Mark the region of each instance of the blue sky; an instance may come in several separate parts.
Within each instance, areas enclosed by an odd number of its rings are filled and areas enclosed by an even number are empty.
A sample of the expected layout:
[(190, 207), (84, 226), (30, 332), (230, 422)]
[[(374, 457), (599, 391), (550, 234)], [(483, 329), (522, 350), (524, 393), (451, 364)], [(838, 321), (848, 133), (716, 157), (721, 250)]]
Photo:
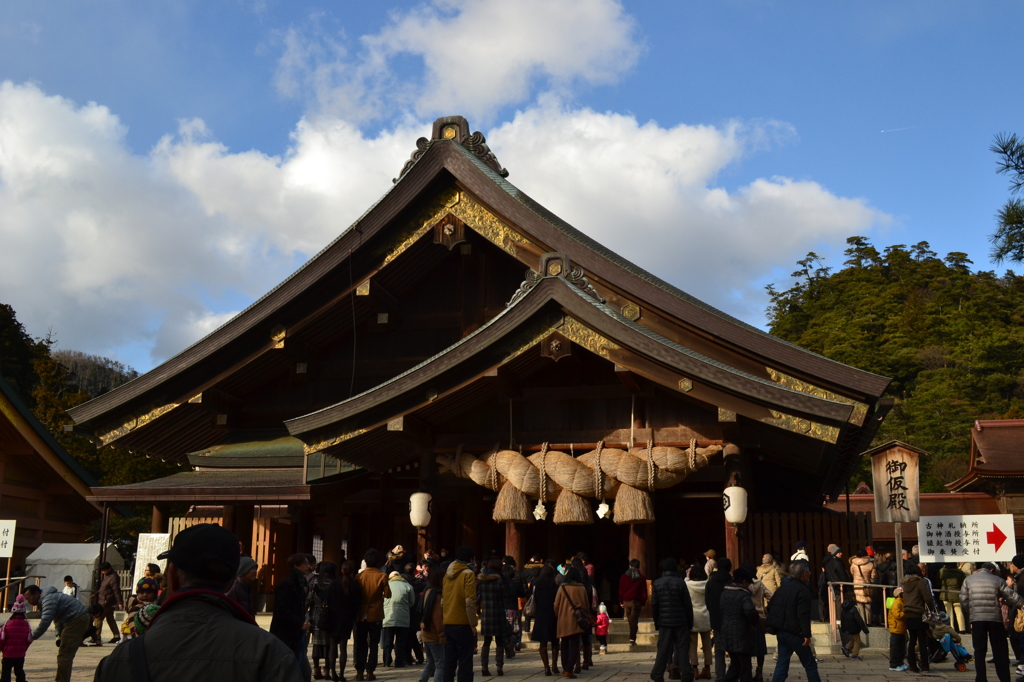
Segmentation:
[[(62, 346), (110, 355), (145, 370), (207, 333), (286, 276), (384, 192), (415, 142), (437, 115), (462, 113), (491, 140), (512, 181), (580, 228), (670, 281), (747, 321), (763, 325), (763, 283), (783, 278), (802, 254), (815, 249), (838, 267), (845, 236), (867, 233), (877, 245), (929, 241), (937, 252), (967, 251), (978, 268), (991, 269), (987, 236), (1008, 189), (988, 148), (996, 132), (1023, 132), (1018, 43), (1005, 32), (1024, 19), (1021, 2), (701, 2), (523, 1), (445, 0), (432, 3), (202, 2), (0, 3), (0, 203), (0, 300), (11, 303), (32, 334), (55, 330)], [(45, 285), (27, 285), (42, 272)]]

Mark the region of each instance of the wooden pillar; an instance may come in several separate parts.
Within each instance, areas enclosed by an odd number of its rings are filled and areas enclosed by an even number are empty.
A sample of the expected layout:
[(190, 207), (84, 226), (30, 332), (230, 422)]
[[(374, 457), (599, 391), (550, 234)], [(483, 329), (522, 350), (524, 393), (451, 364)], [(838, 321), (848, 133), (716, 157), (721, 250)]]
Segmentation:
[(395, 536), (395, 517), (394, 486), (393, 477), (387, 473), (383, 473), (380, 478), (380, 498), (381, 508), (379, 516), (380, 521), (379, 526), (381, 532), (377, 534), (376, 542), (380, 545), (380, 550), (383, 556), (397, 544)]
[[(751, 474), (748, 457), (742, 453), (739, 447), (731, 443), (724, 446), (723, 455), (726, 472), (725, 488), (731, 485), (738, 485), (748, 490), (748, 510), (752, 505), (753, 501), (750, 496), (750, 490)], [(734, 526), (725, 520), (723, 515), (725, 548), (727, 557), (732, 561), (733, 567), (738, 567), (744, 558), (739, 539), (739, 528)]]
[(647, 578), (652, 579), (658, 577), (652, 573), (656, 569), (654, 524), (630, 524), (629, 541), (629, 560), (638, 559), (640, 563), (640, 570)]
[(231, 504), (226, 504), (222, 506), (221, 521), (221, 526), (233, 531), (235, 524), (235, 505)]
[(168, 508), (164, 505), (154, 505), (152, 509), (151, 533), (168, 533)]
[(323, 560), (340, 563), (342, 555), (341, 550), (343, 535), (343, 499), (336, 495), (331, 495), (326, 502), (325, 509), (326, 514), (323, 541)]
[(254, 530), (255, 506), (251, 504), (236, 504), (234, 511), (234, 524), (232, 529), (241, 544), (241, 551), (244, 556), (255, 556), (253, 546)]
[(517, 525), (513, 522), (505, 522), (505, 554), (512, 557), (516, 563), (517, 569), (521, 569), (523, 565), (523, 556), (521, 532)]

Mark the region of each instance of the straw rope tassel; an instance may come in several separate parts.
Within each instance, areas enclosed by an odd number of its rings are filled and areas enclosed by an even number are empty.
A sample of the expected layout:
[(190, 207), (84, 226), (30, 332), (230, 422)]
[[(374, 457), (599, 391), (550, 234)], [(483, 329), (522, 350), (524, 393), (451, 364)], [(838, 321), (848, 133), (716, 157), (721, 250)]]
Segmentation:
[[(585, 523), (593, 517), (589, 505), (583, 498), (589, 497), (604, 501), (610, 498), (616, 499), (613, 517), (616, 523), (640, 523), (653, 521), (653, 505), (649, 496), (652, 491), (676, 485), (690, 474), (706, 466), (710, 457), (723, 451), (721, 444), (698, 448), (694, 438), (687, 449), (654, 445), (650, 440), (646, 447), (629, 450), (608, 449), (600, 442), (595, 450), (573, 458), (569, 453), (551, 450), (546, 442), (540, 452), (527, 456), (512, 450), (493, 450), (481, 458), (465, 453), (460, 445), (454, 456), (437, 455), (442, 473), (449, 471), (458, 477), (471, 479), (477, 484), (499, 492), (500, 505), (496, 504), (495, 518), (524, 522), (523, 506), (530, 497), (539, 499), (532, 516), (542, 521), (546, 516), (545, 503), (556, 501), (556, 523)], [(564, 493), (568, 496), (561, 502), (562, 514), (558, 513), (558, 503)]]

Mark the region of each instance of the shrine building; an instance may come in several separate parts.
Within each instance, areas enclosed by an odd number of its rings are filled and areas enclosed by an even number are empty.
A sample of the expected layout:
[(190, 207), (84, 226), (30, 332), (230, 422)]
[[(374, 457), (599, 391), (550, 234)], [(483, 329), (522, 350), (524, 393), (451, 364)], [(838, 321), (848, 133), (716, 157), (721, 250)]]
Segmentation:
[[(128, 486), (92, 487), (90, 501), (100, 504), (154, 505), (153, 530), (166, 532), (170, 517), (205, 516), (233, 529), (262, 568), (262, 590), (268, 594), (287, 570), (287, 555), (302, 550), (331, 561), (401, 544), (411, 553), (472, 544), (480, 558), (493, 551), (523, 559), (533, 554), (560, 559), (584, 550), (606, 576), (621, 574), (631, 556), (648, 565), (665, 555), (695, 560), (707, 549), (755, 563), (770, 548), (788, 555), (799, 538), (819, 557), (830, 542), (864, 540), (860, 526), (821, 506), (840, 494), (892, 403), (881, 397), (890, 380), (799, 348), (715, 309), (613, 253), (515, 187), (479, 132), (472, 133), (464, 117), (438, 118), (382, 198), (293, 275), (217, 330), (143, 376), (72, 410), (74, 429), (98, 442), (181, 464), (180, 474)], [(420, 530), (410, 523), (410, 497), (418, 492), (430, 495), (429, 520), (417, 506)], [(679, 256), (679, 267), (701, 267), (701, 243)], [(722, 508), (725, 487), (733, 506), (731, 524)]]

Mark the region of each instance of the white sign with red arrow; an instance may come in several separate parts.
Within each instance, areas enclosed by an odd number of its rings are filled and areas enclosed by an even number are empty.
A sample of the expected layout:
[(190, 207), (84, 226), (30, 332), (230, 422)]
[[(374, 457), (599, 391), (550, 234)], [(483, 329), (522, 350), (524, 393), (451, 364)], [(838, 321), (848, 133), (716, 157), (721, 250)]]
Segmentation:
[(1010, 561), (1017, 554), (1013, 514), (993, 514), (988, 515), (938, 516), (921, 516), (918, 525), (918, 539), (920, 561), (924, 563)]

